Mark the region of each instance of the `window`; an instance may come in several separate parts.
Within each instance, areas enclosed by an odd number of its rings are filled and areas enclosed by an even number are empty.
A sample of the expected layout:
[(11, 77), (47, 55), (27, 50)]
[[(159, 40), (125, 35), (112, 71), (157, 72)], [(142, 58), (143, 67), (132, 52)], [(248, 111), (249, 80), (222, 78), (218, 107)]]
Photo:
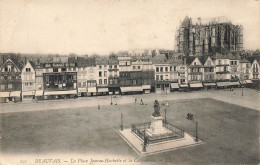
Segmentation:
[(31, 68), (26, 68), (26, 72), (30, 72), (31, 70)]
[(134, 71), (136, 68), (136, 66), (133, 66)]
[(168, 67), (165, 67), (165, 72), (168, 72)]
[(196, 62), (194, 62), (194, 65), (196, 65)]
[(172, 71), (172, 66), (170, 66), (170, 71)]
[(160, 67), (160, 72), (163, 72), (163, 67)]
[(233, 65), (233, 61), (230, 61), (230, 65)]
[(218, 62), (220, 66), (222, 63), (222, 61), (220, 60)]
[(12, 84), (8, 84), (8, 89), (12, 89)]
[(5, 67), (5, 72), (8, 72), (8, 67)]
[(165, 75), (165, 79), (168, 80), (168, 75)]
[(1, 90), (5, 90), (5, 85), (3, 84), (1, 84)]
[(159, 72), (159, 67), (156, 67), (156, 72)]
[(160, 80), (163, 80), (163, 75), (161, 75), (160, 78)]
[(169, 84), (165, 84), (165, 87), (169, 87)]
[(112, 65), (109, 65), (109, 68), (112, 69)]
[(58, 72), (58, 68), (53, 68), (53, 72)]
[(158, 82), (159, 79), (159, 75), (156, 75), (156, 79)]
[(140, 69), (140, 66), (138, 66), (138, 69)]
[(111, 78), (109, 81), (110, 84), (113, 84), (113, 80)]
[(114, 69), (117, 69), (117, 65), (114, 65)]
[(234, 65), (237, 65), (237, 61), (234, 61)]
[(104, 71), (104, 77), (107, 77), (107, 71)]
[(135, 85), (137, 84), (137, 80), (132, 80), (132, 84)]
[(15, 80), (16, 76), (12, 76), (12, 80)]
[(157, 84), (156, 87), (159, 88), (160, 88), (160, 84)]
[(5, 74), (4, 79), (4, 80), (8, 80), (6, 79), (8, 78)]
[(102, 84), (102, 79), (99, 79), (99, 84)]
[(174, 71), (176, 71), (176, 66), (174, 66)]
[(102, 65), (99, 65), (99, 69), (102, 69)]
[(76, 68), (73, 68), (73, 71), (76, 71)]
[(62, 72), (66, 72), (66, 68), (62, 68)]
[(104, 79), (104, 84), (107, 84), (107, 79)]
[(81, 88), (81, 83), (78, 83), (78, 88)]
[(8, 76), (8, 80), (11, 80), (12, 79), (11, 76)]
[(127, 62), (125, 62), (125, 65), (127, 65)]
[(102, 77), (102, 71), (99, 72), (99, 77)]

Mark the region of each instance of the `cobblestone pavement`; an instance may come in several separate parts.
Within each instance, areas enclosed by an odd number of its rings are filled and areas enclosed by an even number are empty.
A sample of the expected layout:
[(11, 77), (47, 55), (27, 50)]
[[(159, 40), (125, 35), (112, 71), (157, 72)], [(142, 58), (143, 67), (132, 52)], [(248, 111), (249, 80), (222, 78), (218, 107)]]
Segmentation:
[[(143, 100), (144, 104), (148, 102), (153, 102), (156, 98), (159, 102), (169, 100), (187, 99), (198, 98), (211, 98), (225, 102), (245, 107), (253, 109), (260, 111), (260, 107), (259, 100), (260, 92), (252, 89), (244, 88), (242, 96), (242, 89), (237, 87), (234, 91), (226, 90), (212, 90), (208, 91), (202, 90), (203, 91), (180, 92), (176, 92), (161, 94), (152, 93), (148, 94), (138, 95), (116, 95), (112, 97), (112, 101), (114, 105), (116, 104), (118, 105), (134, 103), (136, 97), (139, 104), (141, 99)], [(0, 113), (19, 112), (28, 111), (51, 110), (67, 108), (88, 107), (110, 105), (111, 101), (111, 96), (95, 96), (93, 97), (82, 97), (75, 99), (52, 100), (48, 100), (40, 101), (37, 103), (30, 101), (15, 103), (10, 102), (8, 103), (0, 103)]]

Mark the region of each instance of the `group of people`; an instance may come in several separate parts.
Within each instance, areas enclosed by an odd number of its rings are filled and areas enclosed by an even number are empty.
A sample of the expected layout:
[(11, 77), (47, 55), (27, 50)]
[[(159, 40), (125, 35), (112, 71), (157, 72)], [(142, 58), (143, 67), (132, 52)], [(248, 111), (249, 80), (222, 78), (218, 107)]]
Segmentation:
[[(140, 105), (144, 105), (144, 103), (141, 97), (140, 104)], [(135, 98), (135, 103), (137, 103), (137, 98)]]

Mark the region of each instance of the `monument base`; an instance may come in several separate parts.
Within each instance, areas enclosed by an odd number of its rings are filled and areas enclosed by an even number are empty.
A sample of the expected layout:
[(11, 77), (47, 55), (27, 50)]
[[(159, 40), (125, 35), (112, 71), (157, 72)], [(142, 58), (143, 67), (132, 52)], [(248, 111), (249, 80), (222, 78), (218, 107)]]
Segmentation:
[(126, 142), (134, 151), (140, 155), (149, 155), (156, 154), (160, 153), (174, 150), (184, 148), (190, 147), (202, 144), (205, 143), (200, 140), (199, 139), (197, 143), (195, 140), (195, 138), (186, 133), (185, 132), (184, 138), (173, 140), (161, 142), (160, 143), (150, 144), (146, 147), (146, 152), (143, 151), (143, 140), (134, 133), (130, 130), (132, 129), (124, 129), (123, 131), (119, 130), (117, 130), (117, 132)]
[(151, 135), (150, 136), (154, 135), (158, 135), (163, 134), (171, 133), (172, 131), (168, 129), (163, 126), (163, 117), (161, 116), (156, 117), (154, 116), (149, 117), (151, 118), (151, 125), (149, 129), (147, 129), (147, 134)]

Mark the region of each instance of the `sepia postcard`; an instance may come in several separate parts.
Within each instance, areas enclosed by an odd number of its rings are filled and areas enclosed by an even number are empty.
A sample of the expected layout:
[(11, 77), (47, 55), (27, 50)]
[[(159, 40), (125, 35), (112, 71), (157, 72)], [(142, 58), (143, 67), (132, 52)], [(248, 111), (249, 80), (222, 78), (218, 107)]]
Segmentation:
[(0, 165), (171, 165), (246, 164), (260, 164), (260, 11), (260, 0), (93, 0), (0, 0)]

